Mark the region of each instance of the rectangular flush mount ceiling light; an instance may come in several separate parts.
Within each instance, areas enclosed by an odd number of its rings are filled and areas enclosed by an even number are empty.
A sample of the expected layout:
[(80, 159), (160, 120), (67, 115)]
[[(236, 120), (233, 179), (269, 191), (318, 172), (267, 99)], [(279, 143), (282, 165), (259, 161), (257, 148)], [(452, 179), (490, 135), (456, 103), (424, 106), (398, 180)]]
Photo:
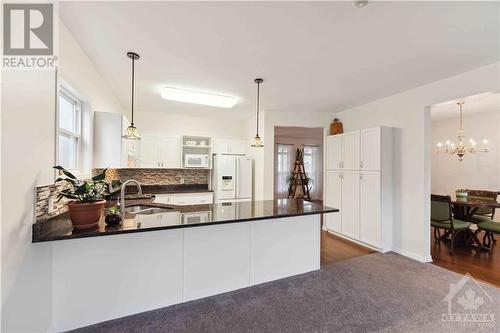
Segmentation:
[(161, 89), (161, 94), (162, 98), (168, 100), (191, 103), (218, 107), (225, 108), (231, 108), (237, 103), (238, 99), (237, 97), (227, 96), (204, 92), (199, 91), (195, 91), (177, 88), (163, 86)]

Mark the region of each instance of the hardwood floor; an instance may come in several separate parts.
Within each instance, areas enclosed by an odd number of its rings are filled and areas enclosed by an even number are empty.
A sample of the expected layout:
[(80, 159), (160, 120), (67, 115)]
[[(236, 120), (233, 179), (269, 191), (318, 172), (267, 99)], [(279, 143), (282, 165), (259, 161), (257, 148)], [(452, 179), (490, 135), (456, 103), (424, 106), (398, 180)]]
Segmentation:
[(341, 238), (333, 235), (322, 229), (321, 234), (321, 266), (327, 265), (335, 262), (365, 255), (376, 252), (374, 251)]
[[(431, 235), (431, 253), (434, 264), (449, 270), (462, 274), (469, 273), (475, 279), (500, 287), (500, 235), (495, 236), (497, 243), (493, 247), (492, 252), (478, 252), (474, 250), (468, 250), (466, 247), (456, 246), (453, 255), (449, 255), (449, 248), (447, 243), (435, 243), (433, 235)], [(482, 242), (483, 234), (480, 233), (479, 238)]]

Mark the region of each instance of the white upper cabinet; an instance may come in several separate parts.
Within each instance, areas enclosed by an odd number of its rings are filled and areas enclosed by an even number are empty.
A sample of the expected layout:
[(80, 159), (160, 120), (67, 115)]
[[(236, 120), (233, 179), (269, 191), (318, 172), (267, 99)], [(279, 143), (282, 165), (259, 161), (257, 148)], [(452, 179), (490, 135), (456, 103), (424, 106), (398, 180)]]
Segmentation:
[(93, 164), (94, 168), (115, 168), (135, 166), (135, 162), (138, 158), (140, 148), (138, 142), (131, 140), (126, 140), (121, 137), (124, 131), (129, 124), (128, 120), (120, 113), (103, 112), (94, 112), (94, 138), (93, 142), (94, 148)]
[(181, 168), (180, 147), (180, 142), (179, 138), (173, 137), (169, 138), (160, 138), (159, 143), (159, 151), (160, 161), (161, 167), (168, 168)]
[(146, 136), (142, 136), (140, 154), (140, 168), (181, 168), (180, 157), (180, 138), (172, 137)]
[(212, 152), (215, 154), (246, 154), (246, 148), (247, 144), (245, 140), (215, 138), (212, 140), (213, 148)]
[(342, 162), (341, 167), (345, 170), (359, 170), (360, 164), (360, 132), (358, 131), (351, 132), (342, 134)]
[(380, 170), (381, 162), (381, 130), (382, 130), (379, 126), (378, 128), (374, 128), (362, 130), (360, 136), (360, 169), (362, 170), (373, 171)]
[(326, 166), (327, 170), (341, 170), (342, 152), (342, 135), (330, 135), (332, 136), (327, 136), (326, 141), (326, 149), (327, 153)]
[(142, 136), (141, 144), (140, 157), (140, 168), (155, 168), (159, 167), (159, 156), (158, 152), (159, 148), (159, 142), (158, 138), (154, 137), (146, 136)]

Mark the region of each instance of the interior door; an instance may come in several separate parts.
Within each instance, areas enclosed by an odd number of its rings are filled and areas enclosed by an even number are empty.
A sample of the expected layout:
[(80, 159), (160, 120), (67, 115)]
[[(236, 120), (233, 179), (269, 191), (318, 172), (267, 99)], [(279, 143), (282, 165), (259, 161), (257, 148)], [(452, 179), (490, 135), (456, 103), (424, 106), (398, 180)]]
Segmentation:
[(342, 174), (342, 195), (341, 200), (342, 204), (341, 215), (341, 233), (349, 237), (358, 240), (359, 238), (359, 191), (360, 173), (357, 171), (344, 171)]
[(354, 132), (344, 133), (342, 139), (342, 170), (360, 170), (360, 131), (354, 131)]
[(341, 223), (342, 201), (341, 203), (342, 195), (342, 186), (341, 171), (327, 171), (326, 178), (325, 205), (329, 207), (336, 208), (340, 209), (340, 212), (333, 213), (329, 213), (325, 214), (325, 225), (326, 229), (335, 232), (341, 232)]
[(360, 170), (380, 170), (381, 146), (381, 127), (363, 130), (362, 129), (360, 136), (360, 154), (361, 158), (360, 163)]
[(143, 136), (140, 143), (140, 168), (159, 168), (159, 141), (157, 137)]
[(341, 170), (342, 152), (342, 134), (334, 135), (327, 136), (326, 141), (326, 170)]
[(179, 138), (171, 137), (173, 138), (160, 138), (160, 145), (161, 167), (170, 168), (181, 168), (180, 147), (180, 142)]
[(245, 156), (240, 157), (236, 157), (236, 199), (250, 199), (252, 196), (252, 158)]
[(380, 238), (381, 232), (380, 227), (381, 223), (380, 208), (380, 172), (362, 172), (360, 175), (360, 240), (363, 242), (376, 247), (380, 247)]

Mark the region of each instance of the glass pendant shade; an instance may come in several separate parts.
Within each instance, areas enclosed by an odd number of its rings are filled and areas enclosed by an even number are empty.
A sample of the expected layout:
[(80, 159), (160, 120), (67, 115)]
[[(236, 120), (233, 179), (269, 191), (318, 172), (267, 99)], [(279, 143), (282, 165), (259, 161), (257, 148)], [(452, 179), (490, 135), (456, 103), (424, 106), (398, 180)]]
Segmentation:
[(259, 137), (261, 136), (256, 135), (254, 139), (254, 141), (251, 146), (252, 147), (264, 147), (264, 145), (261, 138)]
[(141, 140), (138, 129), (135, 126), (131, 125), (127, 127), (127, 128), (122, 136), (122, 138), (132, 140)]

